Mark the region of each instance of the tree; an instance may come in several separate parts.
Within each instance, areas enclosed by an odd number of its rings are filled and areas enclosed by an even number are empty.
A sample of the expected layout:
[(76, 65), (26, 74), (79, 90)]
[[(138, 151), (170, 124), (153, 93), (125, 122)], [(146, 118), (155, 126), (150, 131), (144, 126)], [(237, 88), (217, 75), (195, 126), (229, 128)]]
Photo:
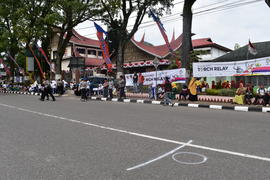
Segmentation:
[(186, 0), (184, 1), (183, 14), (183, 38), (181, 59), (182, 61), (182, 67), (187, 69), (188, 70), (189, 70), (190, 64), (190, 53), (193, 48), (192, 46), (192, 42), (191, 38), (192, 34), (191, 29), (192, 31), (192, 19), (193, 15), (192, 11), (192, 7), (196, 0)]
[(57, 21), (51, 26), (55, 27), (56, 33), (60, 34), (59, 35), (59, 38), (56, 57), (56, 71), (57, 79), (61, 77), (61, 64), (65, 51), (66, 48), (73, 34), (73, 29), (74, 27), (90, 18), (95, 14), (95, 11), (91, 9), (93, 8), (95, 2), (90, 0), (55, 0), (54, 3), (53, 8), (54, 12), (57, 12), (53, 15), (57, 18)]
[[(138, 0), (134, 1), (130, 0), (112, 0), (108, 1), (104, 0), (97, 0), (96, 9), (99, 13), (99, 18), (93, 18), (93, 20), (100, 20), (105, 23), (108, 27), (109, 39), (112, 43), (111, 48), (115, 48), (113, 50), (117, 55), (116, 66), (117, 64), (117, 77), (123, 74), (124, 54), (124, 50), (127, 43), (134, 35), (137, 31), (148, 9), (152, 7), (157, 7), (156, 11), (161, 15), (164, 10), (168, 10), (171, 5), (173, 0)], [(128, 25), (130, 25), (131, 17), (135, 12), (136, 14), (135, 19), (132, 23), (132, 28), (129, 30), (127, 30)]]
[[(8, 53), (13, 57), (19, 53), (20, 49), (20, 42), (18, 36), (19, 33), (16, 25), (19, 23), (21, 15), (20, 10), (22, 3), (20, 0), (16, 1), (16, 2), (12, 0), (0, 0), (0, 48), (1, 52)], [(9, 65), (10, 63), (11, 72), (14, 72), (15, 68), (15, 66), (13, 62), (12, 61), (8, 61)]]

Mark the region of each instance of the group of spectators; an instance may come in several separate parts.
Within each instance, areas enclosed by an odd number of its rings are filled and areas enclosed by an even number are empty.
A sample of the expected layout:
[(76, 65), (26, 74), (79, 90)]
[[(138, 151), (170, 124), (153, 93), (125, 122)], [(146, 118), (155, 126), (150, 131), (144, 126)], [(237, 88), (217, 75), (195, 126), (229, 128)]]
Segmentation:
[(94, 88), (91, 87), (91, 82), (86, 78), (81, 79), (80, 83), (79, 84), (76, 88), (75, 95), (77, 91), (81, 95), (81, 99), (82, 101), (86, 101), (88, 97), (88, 96), (97, 95), (101, 95), (105, 98), (109, 98), (112, 99), (114, 95), (119, 95), (120, 99), (125, 98), (126, 98), (126, 95), (125, 90), (126, 84), (125, 79), (123, 75), (121, 75), (119, 80), (116, 82), (114, 78), (105, 79), (103, 80), (105, 81), (100, 84), (98, 84), (98, 87)]
[(261, 104), (265, 106), (269, 106), (270, 102), (270, 87), (266, 88), (265, 89), (264, 85), (260, 85), (258, 89), (255, 91), (254, 87), (251, 85), (246, 85), (248, 86), (244, 87), (243, 83), (240, 83), (238, 88), (237, 88), (235, 97), (234, 98), (233, 102), (237, 104), (252, 104), (256, 105)]

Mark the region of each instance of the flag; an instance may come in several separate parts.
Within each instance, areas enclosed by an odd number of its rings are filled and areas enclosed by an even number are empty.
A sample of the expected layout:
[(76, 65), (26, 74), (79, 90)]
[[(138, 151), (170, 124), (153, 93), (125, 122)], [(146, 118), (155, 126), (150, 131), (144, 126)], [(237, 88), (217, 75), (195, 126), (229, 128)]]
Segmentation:
[(158, 17), (153, 13), (151, 9), (150, 10), (149, 12), (153, 19), (156, 23), (157, 24), (160, 31), (162, 35), (169, 50), (171, 52), (174, 50), (172, 49), (167, 36), (166, 31), (162, 23)]
[(173, 53), (173, 50), (169, 42), (168, 37), (166, 33), (166, 31), (162, 23), (158, 17), (153, 13), (151, 9), (150, 9), (149, 13), (150, 15), (156, 23), (165, 41), (166, 45), (168, 48), (171, 54), (172, 53), (176, 58), (176, 64), (178, 67), (179, 69), (181, 66), (181, 62), (179, 62), (179, 60), (176, 55), (176, 54)]
[(108, 33), (100, 26), (94, 22), (95, 27), (98, 33), (99, 32), (104, 33), (107, 37), (108, 35)]
[(20, 73), (24, 75), (25, 75), (25, 73), (24, 69), (20, 67), (14, 58), (9, 54), (8, 55), (9, 57), (14, 63), (18, 68), (19, 72)]
[(36, 43), (35, 45), (41, 53), (49, 66), (50, 66), (50, 71), (54, 73), (55, 73), (55, 72), (54, 68), (53, 68), (51, 63), (48, 58), (45, 52), (42, 48), (43, 47), (41, 47)]
[(103, 57), (105, 61), (109, 72), (113, 71), (112, 70), (112, 64), (110, 58), (109, 52), (108, 45), (103, 37), (103, 32), (107, 37), (108, 35), (108, 33), (104, 30), (103, 29), (103, 28), (94, 22), (95, 27), (97, 31), (97, 36), (99, 40), (101, 50), (102, 50)]
[(34, 59), (35, 59), (37, 64), (40, 71), (40, 75), (41, 79), (45, 79), (45, 77), (41, 66), (39, 61), (34, 52), (31, 46), (29, 44), (29, 48), (31, 52), (34, 57)]
[(248, 49), (249, 53), (253, 55), (256, 55), (257, 53), (257, 51), (255, 47), (250, 41), (249, 39)]

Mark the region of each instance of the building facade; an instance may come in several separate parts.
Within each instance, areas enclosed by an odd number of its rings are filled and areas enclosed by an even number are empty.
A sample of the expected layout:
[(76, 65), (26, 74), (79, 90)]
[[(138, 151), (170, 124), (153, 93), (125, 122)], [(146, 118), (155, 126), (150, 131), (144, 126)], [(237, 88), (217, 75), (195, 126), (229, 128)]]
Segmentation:
[[(76, 77), (77, 80), (81, 76), (80, 74), (95, 70), (100, 69), (102, 73), (107, 73), (105, 62), (102, 56), (102, 52), (99, 45), (99, 41), (93, 39), (87, 38), (79, 34), (73, 29), (73, 35), (66, 49), (65, 54), (63, 58), (62, 65), (62, 71), (71, 74), (72, 78)], [(167, 48), (166, 44), (155, 46), (149, 43), (144, 40), (145, 34), (142, 38), (139, 42), (133, 37), (126, 47), (124, 51), (124, 66), (125, 73), (142, 72), (147, 72), (155, 70), (153, 63), (154, 58), (159, 58), (159, 70), (167, 69), (170, 64), (173, 57)], [(212, 60), (231, 51), (231, 50), (227, 48), (212, 42), (211, 38), (205, 38), (199, 39), (192, 40), (193, 47), (195, 51), (204, 52), (200, 54), (200, 61), (207, 61)], [(182, 44), (182, 34), (176, 38), (173, 34), (170, 44), (172, 48), (175, 52), (179, 51)], [(51, 46), (51, 58), (52, 60), (56, 58), (57, 46), (59, 37), (56, 33), (52, 39)], [(112, 67), (115, 72), (116, 70), (116, 62), (117, 56), (111, 58), (113, 64)]]

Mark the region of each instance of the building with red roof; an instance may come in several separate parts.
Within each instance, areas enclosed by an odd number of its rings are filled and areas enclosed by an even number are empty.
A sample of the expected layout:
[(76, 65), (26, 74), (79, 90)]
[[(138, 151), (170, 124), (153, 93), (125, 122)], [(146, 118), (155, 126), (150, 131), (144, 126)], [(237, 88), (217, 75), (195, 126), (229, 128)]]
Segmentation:
[[(74, 69), (82, 69), (86, 70), (99, 68), (105, 72), (106, 72), (105, 62), (102, 56), (102, 52), (99, 46), (99, 41), (89, 38), (83, 36), (74, 30), (73, 31), (73, 35), (66, 49), (65, 54), (63, 58), (62, 65), (62, 71), (68, 71), (73, 73), (72, 77), (75, 77), (75, 73)], [(124, 68), (127, 73), (133, 73), (134, 71), (141, 72), (150, 71), (154, 70), (153, 61), (156, 58), (158, 58), (160, 63), (159, 68), (164, 69), (168, 67), (171, 63), (172, 56), (167, 47), (166, 44), (155, 46), (149, 43), (144, 40), (146, 34), (144, 34), (141, 40), (137, 41), (134, 37), (131, 40), (127, 45), (124, 51)], [(195, 51), (205, 52), (200, 55), (201, 61), (208, 61), (214, 59), (231, 51), (231, 50), (225, 47), (212, 42), (211, 38), (204, 38), (202, 39), (198, 39), (192, 40), (193, 47)], [(182, 34), (176, 38), (174, 34), (170, 42), (171, 46), (174, 51), (178, 51), (182, 44)], [(52, 40), (51, 47), (51, 59), (55, 59), (56, 55), (57, 45), (59, 36), (56, 33)], [(117, 57), (112, 57), (113, 69), (117, 69), (115, 63)]]

